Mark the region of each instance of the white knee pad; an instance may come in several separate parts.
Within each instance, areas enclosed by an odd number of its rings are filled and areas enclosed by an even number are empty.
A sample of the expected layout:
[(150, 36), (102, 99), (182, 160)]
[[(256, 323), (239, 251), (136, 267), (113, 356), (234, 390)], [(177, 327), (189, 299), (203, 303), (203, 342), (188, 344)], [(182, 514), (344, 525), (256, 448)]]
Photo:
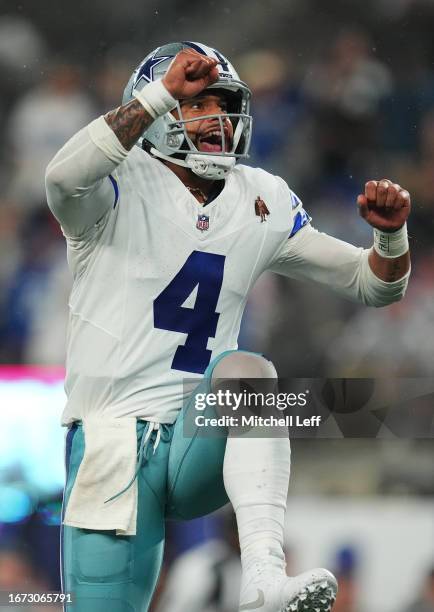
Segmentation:
[(272, 362), (261, 355), (240, 351), (235, 351), (222, 358), (213, 370), (212, 380), (219, 379), (235, 379), (239, 378), (248, 379), (277, 379), (277, 373)]
[(277, 388), (277, 373), (272, 362), (261, 355), (244, 351), (234, 351), (224, 356), (217, 364), (214, 369), (212, 374), (211, 385), (213, 392), (220, 390), (225, 392), (229, 390), (233, 393), (241, 393), (245, 391), (249, 392), (266, 394), (276, 392)]

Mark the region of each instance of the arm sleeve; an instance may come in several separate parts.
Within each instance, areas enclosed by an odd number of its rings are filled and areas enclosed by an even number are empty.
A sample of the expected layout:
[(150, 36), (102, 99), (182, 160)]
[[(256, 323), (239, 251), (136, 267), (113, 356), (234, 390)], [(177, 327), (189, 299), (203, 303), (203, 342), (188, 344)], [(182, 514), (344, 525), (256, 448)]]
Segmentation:
[(406, 292), (410, 271), (401, 279), (389, 283), (381, 280), (375, 276), (370, 267), (368, 261), (369, 250), (357, 247), (318, 231), (308, 224), (285, 242), (276, 255), (270, 267), (272, 271), (291, 278), (314, 281), (322, 285), (327, 286), (340, 295), (351, 300), (359, 302), (369, 306), (381, 307), (400, 300)]
[(66, 236), (79, 237), (83, 235), (100, 220), (112, 208), (117, 196), (117, 184), (111, 174), (129, 153), (121, 144), (116, 136), (101, 116), (73, 136), (56, 155), (47, 167), (46, 176), (47, 203), (61, 225)]

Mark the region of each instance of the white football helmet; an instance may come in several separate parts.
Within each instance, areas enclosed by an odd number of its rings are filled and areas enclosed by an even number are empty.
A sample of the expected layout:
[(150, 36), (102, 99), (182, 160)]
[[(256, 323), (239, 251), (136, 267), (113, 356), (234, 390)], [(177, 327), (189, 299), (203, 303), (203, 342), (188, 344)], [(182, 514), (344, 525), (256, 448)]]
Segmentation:
[[(126, 103), (133, 99), (133, 90), (139, 90), (148, 83), (163, 78), (172, 60), (182, 49), (191, 48), (204, 55), (218, 60), (219, 77), (217, 82), (210, 86), (209, 90), (224, 90), (229, 112), (223, 115), (216, 114), (197, 117), (194, 121), (211, 118), (217, 119), (220, 127), (222, 148), (221, 152), (203, 152), (198, 150), (187, 134), (186, 125), (193, 120), (184, 120), (179, 102), (177, 108), (179, 119), (177, 119), (169, 112), (157, 118), (143, 134), (138, 144), (152, 155), (189, 168), (196, 174), (204, 178), (213, 180), (225, 178), (233, 168), (238, 158), (248, 157), (251, 135), (252, 118), (249, 113), (251, 92), (247, 85), (239, 79), (237, 72), (224, 56), (214, 49), (202, 44), (193, 42), (178, 42), (162, 46), (151, 52), (137, 67), (130, 78), (124, 92), (122, 103)], [(235, 129), (231, 149), (226, 152), (224, 128), (224, 120), (227, 116)]]

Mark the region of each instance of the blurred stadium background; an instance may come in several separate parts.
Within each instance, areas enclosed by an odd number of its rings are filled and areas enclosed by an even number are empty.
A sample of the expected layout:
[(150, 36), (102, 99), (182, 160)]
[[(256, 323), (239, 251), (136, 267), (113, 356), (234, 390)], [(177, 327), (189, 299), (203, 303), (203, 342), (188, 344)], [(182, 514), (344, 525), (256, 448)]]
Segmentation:
[[(58, 423), (64, 402), (62, 385), (67, 304), (70, 281), (62, 237), (45, 204), (43, 177), (46, 164), (68, 137), (96, 116), (118, 105), (131, 69), (154, 47), (172, 40), (198, 40), (214, 46), (230, 58), (253, 90), (254, 135), (250, 162), (283, 176), (301, 197), (317, 228), (362, 246), (371, 244), (371, 230), (357, 216), (354, 200), (368, 178), (392, 177), (412, 192), (413, 212), (409, 226), (414, 271), (405, 300), (385, 310), (368, 309), (342, 301), (319, 289), (266, 274), (257, 284), (247, 308), (240, 346), (265, 352), (275, 363), (281, 376), (431, 377), (434, 369), (434, 216), (434, 0), (321, 0), (155, 1), (49, 3), (1, 0), (0, 9), (0, 410), (0, 590), (59, 590), (58, 537), (63, 472), (63, 435)], [(337, 572), (342, 586), (335, 612), (432, 612), (434, 608), (434, 448), (431, 440), (297, 440), (293, 445), (294, 466), (289, 495), (287, 542), (290, 571), (301, 571), (313, 565), (326, 565)], [(233, 612), (239, 569), (231, 515), (224, 512), (200, 521), (170, 525), (165, 566), (160, 580), (158, 612)]]

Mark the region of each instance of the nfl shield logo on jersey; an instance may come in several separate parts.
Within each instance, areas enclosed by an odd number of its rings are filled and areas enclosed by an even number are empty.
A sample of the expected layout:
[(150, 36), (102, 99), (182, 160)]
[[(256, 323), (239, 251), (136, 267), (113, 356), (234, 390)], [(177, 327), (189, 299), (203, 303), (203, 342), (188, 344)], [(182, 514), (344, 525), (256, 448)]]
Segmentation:
[(209, 216), (202, 214), (198, 214), (198, 219), (196, 224), (196, 228), (203, 232), (209, 229)]

